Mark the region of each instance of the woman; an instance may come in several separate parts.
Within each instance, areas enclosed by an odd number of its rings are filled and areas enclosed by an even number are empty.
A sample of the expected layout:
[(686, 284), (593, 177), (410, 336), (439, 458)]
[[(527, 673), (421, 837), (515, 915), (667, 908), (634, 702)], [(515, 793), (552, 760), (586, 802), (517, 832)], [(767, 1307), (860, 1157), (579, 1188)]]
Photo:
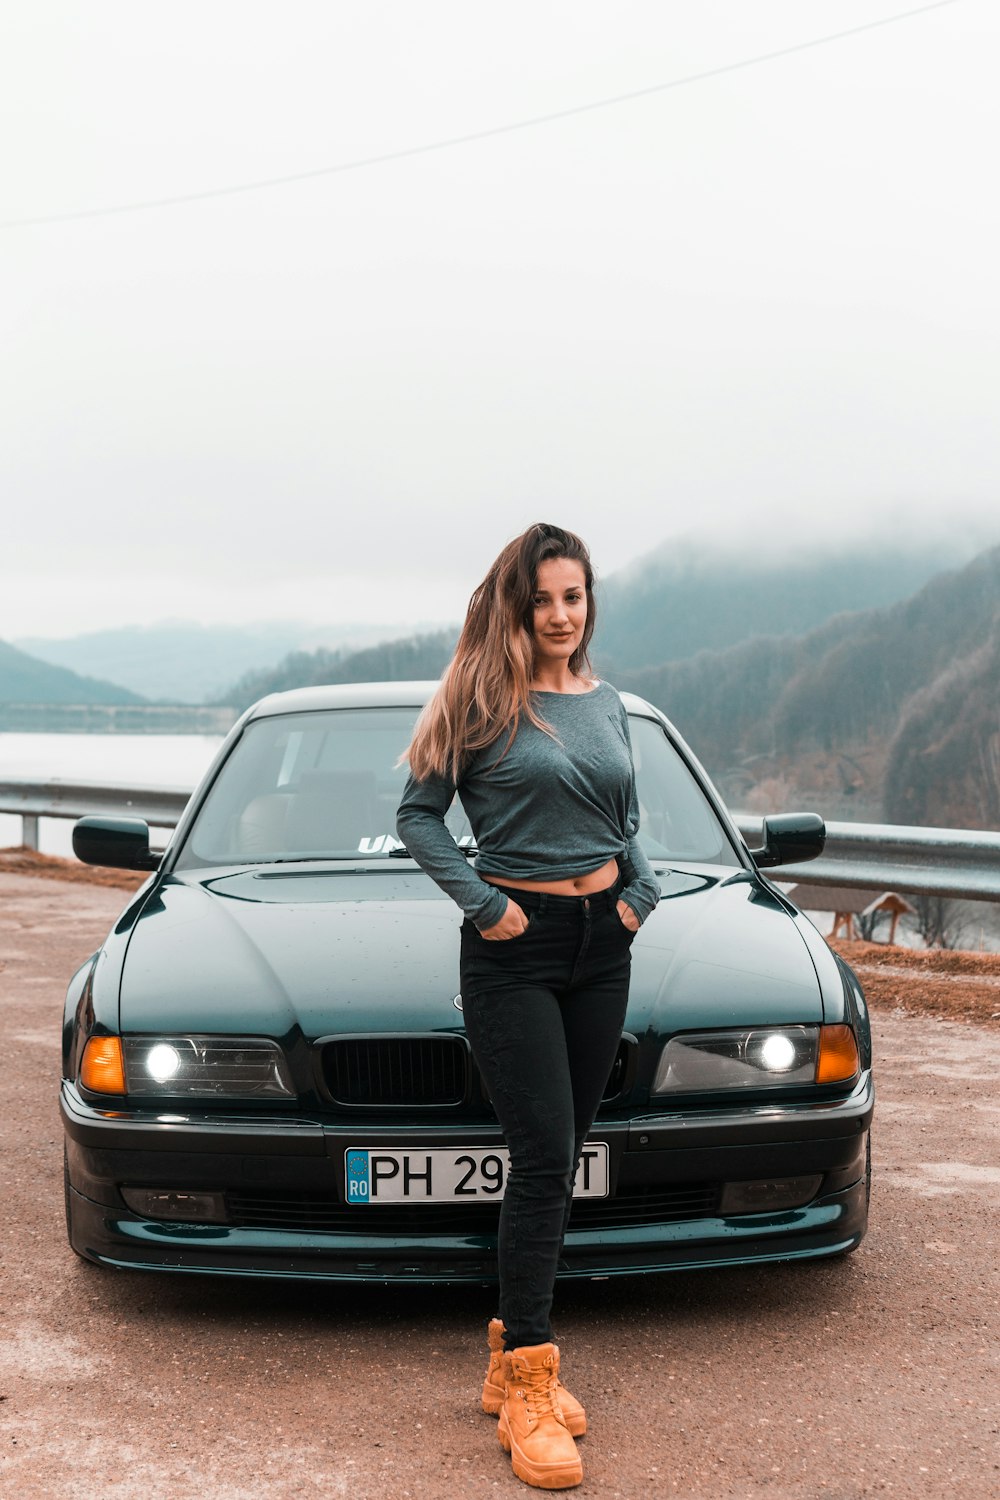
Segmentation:
[[(548, 1323), (555, 1277), (570, 1210), (575, 1173), (619, 1046), (627, 1004), (631, 938), (659, 900), (659, 885), (637, 842), (638, 808), (627, 719), (617, 691), (591, 677), (587, 650), (595, 625), (592, 568), (580, 537), (551, 525), (535, 524), (504, 549), (473, 596), (453, 660), (420, 719), (407, 752), (411, 772), (399, 809), (397, 830), (408, 852), (466, 914), (461, 933), (461, 989), (466, 1032), (509, 1148), (510, 1166), (499, 1224), (500, 1316), (489, 1325), (490, 1360), (483, 1391), (483, 1407), (500, 1415), (499, 1435), (519, 1478), (541, 1488), (571, 1487), (583, 1478), (573, 1438), (587, 1427), (583, 1408), (559, 1383), (559, 1354)], [(457, 789), (479, 850), (472, 868), (443, 823)]]

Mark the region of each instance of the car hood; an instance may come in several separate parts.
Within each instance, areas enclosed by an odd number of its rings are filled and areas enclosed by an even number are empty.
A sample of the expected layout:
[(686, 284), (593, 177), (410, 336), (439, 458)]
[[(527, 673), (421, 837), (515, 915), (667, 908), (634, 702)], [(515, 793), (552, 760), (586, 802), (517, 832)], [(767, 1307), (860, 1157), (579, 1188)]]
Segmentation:
[[(374, 867), (369, 871), (227, 871), (168, 877), (155, 888), (134, 925), (122, 974), (120, 1019), (123, 1032), (194, 1031), (289, 1037), (298, 1032), (307, 1040), (342, 1032), (460, 1030), (458, 951), (459, 913), (421, 873)], [(821, 1021), (822, 1008), (817, 974), (792, 916), (768, 889), (743, 872), (691, 868), (662, 874), (663, 899), (635, 940), (628, 1030), (665, 1033), (731, 1024)]]

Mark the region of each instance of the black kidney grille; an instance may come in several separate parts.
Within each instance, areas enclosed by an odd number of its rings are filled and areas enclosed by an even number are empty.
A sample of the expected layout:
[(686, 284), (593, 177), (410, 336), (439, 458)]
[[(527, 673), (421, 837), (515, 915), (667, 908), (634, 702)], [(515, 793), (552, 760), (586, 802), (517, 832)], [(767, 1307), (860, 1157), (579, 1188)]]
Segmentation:
[[(343, 1234), (404, 1236), (496, 1234), (499, 1204), (452, 1205), (446, 1204), (361, 1207), (346, 1205), (332, 1195), (306, 1192), (288, 1193), (262, 1191), (226, 1194), (231, 1223), (244, 1227), (284, 1229), (292, 1232), (327, 1231)], [(681, 1184), (667, 1187), (634, 1187), (607, 1199), (580, 1199), (573, 1203), (570, 1228), (618, 1228), (646, 1226), (709, 1217), (717, 1211), (718, 1188), (717, 1184)]]
[(461, 1039), (449, 1037), (379, 1037), (341, 1039), (327, 1043), (323, 1050), (323, 1068), (326, 1085), (333, 1100), (345, 1106), (439, 1106), (460, 1104), (467, 1095), (468, 1053)]

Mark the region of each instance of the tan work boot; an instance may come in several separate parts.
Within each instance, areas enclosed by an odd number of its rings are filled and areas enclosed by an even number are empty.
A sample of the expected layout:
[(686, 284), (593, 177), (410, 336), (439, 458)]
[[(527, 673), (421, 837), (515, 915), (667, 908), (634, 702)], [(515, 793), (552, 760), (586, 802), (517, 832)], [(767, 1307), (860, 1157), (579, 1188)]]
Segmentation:
[(505, 1386), (505, 1397), (499, 1416), (498, 1434), (501, 1444), (511, 1455), (514, 1474), (529, 1485), (550, 1489), (573, 1487), (582, 1482), (582, 1465), (575, 1445), (562, 1417), (557, 1395), (559, 1351), (555, 1344), (545, 1344), (523, 1347), (504, 1353), (502, 1369)]
[[(505, 1395), (505, 1390), (502, 1372), (504, 1325), (500, 1319), (494, 1318), (489, 1323), (488, 1334), (489, 1360), (482, 1389), (482, 1409), (490, 1415), (499, 1415)], [(584, 1407), (557, 1379), (556, 1385), (558, 1403), (566, 1426), (573, 1437), (582, 1437), (587, 1431), (587, 1421)]]

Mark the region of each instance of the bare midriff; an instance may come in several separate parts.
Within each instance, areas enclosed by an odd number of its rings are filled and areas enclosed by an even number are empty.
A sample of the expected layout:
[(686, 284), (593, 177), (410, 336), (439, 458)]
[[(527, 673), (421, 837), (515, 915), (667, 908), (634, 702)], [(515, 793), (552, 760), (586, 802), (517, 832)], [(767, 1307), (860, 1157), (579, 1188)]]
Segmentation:
[(532, 881), (495, 877), (484, 874), (480, 877), (488, 883), (513, 888), (559, 895), (585, 896), (612, 886), (620, 873), (617, 861), (612, 859), (598, 869), (576, 876), (550, 881)]

